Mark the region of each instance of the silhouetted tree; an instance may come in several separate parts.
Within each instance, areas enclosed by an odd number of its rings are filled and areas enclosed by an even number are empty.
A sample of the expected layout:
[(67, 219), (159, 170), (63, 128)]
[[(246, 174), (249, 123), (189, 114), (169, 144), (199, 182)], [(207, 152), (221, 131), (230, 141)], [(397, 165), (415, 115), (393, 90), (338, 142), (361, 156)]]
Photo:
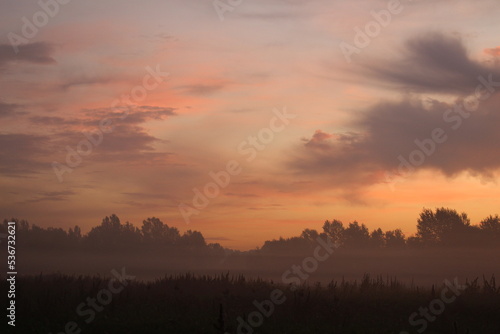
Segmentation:
[(180, 236), (178, 229), (174, 227), (170, 228), (167, 224), (165, 224), (158, 218), (153, 217), (145, 219), (141, 228), (143, 237), (144, 243), (153, 245), (157, 246), (161, 245), (166, 246), (170, 246), (175, 244), (179, 242)]
[(499, 235), (500, 235), (500, 217), (497, 215), (493, 216), (491, 215), (481, 221), (480, 223), (480, 227), (483, 231), (494, 234)]
[(136, 246), (140, 245), (142, 241), (142, 235), (139, 229), (129, 222), (126, 222), (121, 228), (121, 232), (120, 243), (123, 245), (128, 245), (133, 247)]
[(302, 233), (301, 234), (301, 238), (307, 240), (312, 243), (316, 242), (316, 240), (319, 236), (319, 234), (317, 230), (311, 229), (304, 229)]
[(404, 248), (406, 244), (406, 241), (405, 236), (401, 229), (397, 229), (392, 231), (388, 231), (385, 233), (385, 237), (386, 247), (389, 248)]
[(488, 244), (495, 244), (500, 245), (500, 217), (497, 215), (493, 216), (491, 215), (481, 221), (479, 227), (482, 236), (481, 239), (486, 240)]
[(323, 230), (327, 237), (331, 238), (333, 242), (342, 245), (344, 241), (344, 230), (345, 230), (342, 222), (334, 219), (331, 223), (327, 219), (323, 225)]
[(85, 239), (87, 245), (91, 247), (95, 247), (100, 249), (117, 250), (136, 248), (140, 242), (142, 236), (141, 235), (139, 229), (128, 222), (125, 224), (121, 224), (119, 218), (113, 213), (110, 217), (106, 216), (102, 221), (101, 225), (92, 228), (87, 235)]
[[(304, 238), (302, 234), (300, 237), (282, 238), (281, 236), (279, 239), (269, 240), (265, 242), (261, 249), (262, 252), (275, 254), (286, 255), (297, 254), (309, 250), (316, 241), (313, 241), (308, 238)], [(306, 236), (308, 233), (306, 231)]]
[(422, 240), (419, 236), (413, 235), (415, 236), (412, 236), (408, 237), (406, 243), (409, 248), (421, 248), (425, 246), (424, 242)]
[(351, 223), (350, 222), (348, 227), (343, 231), (344, 240), (346, 247), (357, 248), (363, 248), (369, 246), (370, 242), (370, 237), (368, 228), (363, 224), (360, 225), (357, 221), (355, 221)]
[(436, 245), (440, 244), (445, 245), (455, 245), (466, 241), (466, 233), (470, 225), (470, 221), (466, 213), (459, 214), (456, 210), (445, 208), (437, 208), (434, 213), (431, 209), (423, 209), (417, 224), (417, 235), (425, 245)]
[(384, 233), (381, 228), (379, 228), (377, 229), (372, 231), (372, 232), (370, 235), (370, 243), (371, 247), (377, 248), (381, 248), (385, 246), (385, 242)]
[(68, 234), (68, 238), (71, 243), (75, 245), (80, 245), (80, 244), (82, 240), (82, 236), (80, 227), (77, 225), (73, 228), (69, 228)]
[(207, 246), (207, 247), (209, 251), (209, 255), (210, 255), (223, 258), (224, 257), (228, 256), (231, 252), (231, 251), (226, 249), (223, 247), (218, 243), (209, 243)]
[(0, 233), (7, 233), (8, 220), (6, 219), (5, 218), (0, 226)]
[(66, 231), (61, 228), (56, 228), (50, 227), (45, 229), (33, 224), (29, 232), (24, 234), (29, 241), (29, 245), (34, 248), (41, 249), (66, 249), (71, 247), (68, 236)]
[(203, 236), (200, 232), (196, 231), (188, 230), (182, 236), (180, 240), (180, 241), (183, 246), (187, 246), (193, 248), (200, 248), (206, 246), (206, 244), (205, 240)]
[(16, 218), (12, 218), (10, 219), (4, 219), (3, 221), (3, 225), (5, 229), (6, 232), (7, 230), (8, 221), (9, 222), (16, 222), (16, 231), (24, 232), (29, 231), (30, 227), (30, 225), (27, 220), (22, 219), (20, 220)]

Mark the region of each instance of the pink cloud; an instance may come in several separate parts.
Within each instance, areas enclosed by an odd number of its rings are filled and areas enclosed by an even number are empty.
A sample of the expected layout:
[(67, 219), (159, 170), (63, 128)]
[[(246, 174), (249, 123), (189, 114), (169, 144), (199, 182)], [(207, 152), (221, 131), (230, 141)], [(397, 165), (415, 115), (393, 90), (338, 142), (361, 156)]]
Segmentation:
[(489, 48), (488, 50), (488, 48), (484, 50), (484, 53), (488, 55), (491, 55), (496, 57), (500, 56), (500, 47), (495, 47), (497, 48)]

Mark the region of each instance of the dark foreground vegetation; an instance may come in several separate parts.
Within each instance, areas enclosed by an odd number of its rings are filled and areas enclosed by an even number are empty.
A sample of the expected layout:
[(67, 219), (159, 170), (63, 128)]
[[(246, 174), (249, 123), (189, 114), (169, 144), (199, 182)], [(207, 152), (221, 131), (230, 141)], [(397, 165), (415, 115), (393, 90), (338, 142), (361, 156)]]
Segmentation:
[[(246, 323), (261, 324), (254, 327), (240, 327), (239, 333), (305, 334), (310, 333), (343, 333), (347, 334), (416, 332), (423, 328), (423, 316), (417, 316), (412, 320), (420, 322), (412, 326), (409, 321), (410, 316), (422, 308), (429, 308), (433, 300), (440, 299), (445, 285), (422, 288), (415, 286), (406, 286), (395, 280), (365, 277), (360, 282), (333, 281), (326, 285), (302, 285), (296, 289), (264, 280), (247, 280), (242, 276), (233, 276), (226, 274), (211, 276), (194, 276), (189, 274), (167, 277), (152, 282), (128, 281), (121, 291), (113, 294), (109, 304), (102, 305), (96, 302), (97, 311), (89, 312), (88, 298), (99, 298), (100, 291), (109, 289), (109, 277), (52, 275), (18, 277), (18, 313), (15, 333), (64, 333), (69, 322), (75, 322), (70, 326), (75, 334), (79, 328), (82, 333), (149, 333), (238, 333), (239, 317)], [(492, 278), (465, 282), (460, 294), (451, 302), (445, 305), (445, 309), (431, 321), (426, 321), (425, 333), (500, 334), (500, 289)], [(281, 303), (270, 307), (262, 301), (270, 300), (276, 288), (283, 292), (279, 299)], [(264, 315), (260, 318), (256, 314), (259, 310), (255, 303), (264, 304)], [(453, 293), (449, 291), (445, 298), (452, 299)], [(2, 289), (6, 288), (6, 282), (2, 280)], [(248, 320), (253, 312), (255, 319)]]

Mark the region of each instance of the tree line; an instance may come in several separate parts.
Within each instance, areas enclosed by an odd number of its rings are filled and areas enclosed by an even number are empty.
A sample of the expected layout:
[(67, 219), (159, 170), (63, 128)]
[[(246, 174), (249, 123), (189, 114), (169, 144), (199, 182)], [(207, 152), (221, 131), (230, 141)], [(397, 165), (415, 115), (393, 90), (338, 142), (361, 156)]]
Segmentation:
[(384, 232), (380, 227), (371, 231), (365, 225), (355, 221), (345, 225), (340, 221), (335, 219), (325, 221), (321, 232), (311, 229), (304, 229), (300, 236), (267, 241), (263, 245), (262, 250), (273, 252), (279, 252), (287, 249), (304, 249), (315, 243), (318, 237), (325, 238), (329, 237), (343, 248), (358, 249), (394, 249), (440, 247), (491, 247), (500, 246), (500, 217), (491, 215), (482, 220), (476, 225), (472, 225), (470, 219), (466, 213), (459, 213), (455, 210), (443, 207), (433, 210), (424, 208), (420, 214), (417, 223), (417, 233), (407, 238), (401, 229), (390, 230)]
[(0, 233), (5, 233), (8, 221), (17, 221), (16, 242), (19, 249), (67, 250), (114, 251), (119, 252), (157, 250), (176, 251), (198, 251), (208, 254), (219, 255), (224, 254), (224, 248), (218, 243), (207, 243), (200, 232), (189, 230), (181, 234), (176, 227), (170, 227), (159, 219), (155, 217), (145, 219), (140, 229), (129, 222), (122, 223), (117, 215), (113, 214), (102, 219), (101, 224), (92, 228), (87, 234), (82, 234), (81, 228), (77, 226), (70, 228), (66, 231), (61, 228), (44, 228), (34, 224), (30, 225), (26, 220), (19, 220), (14, 218), (10, 220), (4, 219)]
[[(489, 247), (500, 246), (500, 217), (490, 215), (476, 225), (472, 225), (467, 214), (446, 208), (436, 208), (435, 210), (423, 209), (417, 221), (417, 234), (408, 237), (399, 229), (384, 231), (380, 228), (370, 231), (364, 224), (354, 221), (346, 225), (336, 219), (324, 221), (321, 231), (310, 229), (304, 229), (300, 236), (276, 239), (267, 241), (253, 252), (267, 253), (307, 250), (315, 244), (318, 237), (329, 238), (346, 249), (392, 249), (438, 247)], [(5, 234), (7, 230), (7, 221), (17, 221), (17, 244), (19, 248), (54, 250), (67, 250), (124, 251), (148, 250), (181, 251), (189, 251), (207, 255), (225, 256), (230, 250), (223, 248), (219, 243), (207, 243), (201, 232), (189, 230), (182, 234), (174, 227), (170, 227), (159, 219), (154, 217), (145, 219), (139, 228), (128, 222), (122, 223), (116, 214), (104, 218), (100, 225), (93, 227), (86, 235), (82, 234), (80, 227), (76, 226), (67, 230), (52, 227), (44, 228), (34, 224), (30, 225), (26, 220), (5, 219), (0, 227), (0, 233)]]

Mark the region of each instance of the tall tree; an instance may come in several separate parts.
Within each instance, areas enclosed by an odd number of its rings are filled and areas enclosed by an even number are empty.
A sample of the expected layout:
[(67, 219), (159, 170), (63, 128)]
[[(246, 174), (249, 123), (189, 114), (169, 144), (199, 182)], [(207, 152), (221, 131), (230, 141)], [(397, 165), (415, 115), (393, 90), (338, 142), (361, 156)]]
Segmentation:
[(351, 223), (350, 222), (348, 227), (343, 231), (344, 241), (346, 246), (356, 248), (363, 248), (369, 246), (370, 242), (370, 236), (368, 228), (363, 224), (360, 225), (357, 221), (355, 221)]
[(491, 215), (481, 221), (480, 224), (480, 228), (484, 231), (495, 234), (500, 234), (500, 217), (497, 215), (493, 216)]
[(301, 238), (308, 241), (312, 243), (315, 243), (317, 238), (319, 237), (319, 234), (317, 230), (311, 229), (304, 229), (302, 233), (301, 234)]
[(404, 234), (401, 229), (397, 229), (392, 231), (387, 231), (385, 234), (386, 247), (391, 248), (401, 248), (405, 247), (406, 243), (405, 235)]
[(159, 245), (174, 245), (179, 241), (180, 237), (179, 231), (174, 227), (170, 228), (167, 224), (165, 224), (159, 219), (155, 217), (145, 219), (141, 228), (143, 239), (146, 244)]
[(493, 216), (491, 215), (481, 221), (479, 227), (482, 237), (481, 239), (486, 240), (491, 244), (495, 244), (500, 245), (500, 217), (497, 215)]
[(421, 239), (424, 244), (433, 245), (439, 244), (448, 245), (456, 245), (460, 242), (463, 242), (466, 237), (467, 231), (470, 226), (470, 220), (465, 212), (460, 214), (455, 210), (449, 209), (444, 207), (442, 208), (438, 208), (434, 211), (424, 208), (418, 220), (417, 227), (417, 236)]
[(381, 248), (385, 246), (385, 240), (384, 233), (381, 228), (379, 228), (377, 229), (372, 231), (372, 232), (370, 235), (370, 242), (371, 246), (377, 248)]
[(327, 219), (323, 225), (323, 231), (326, 235), (328, 237), (332, 239), (332, 242), (334, 242), (338, 244), (343, 244), (344, 240), (344, 230), (345, 230), (342, 222), (338, 220), (334, 219), (334, 220), (330, 222)]
[(103, 249), (119, 250), (136, 248), (141, 240), (141, 235), (139, 229), (135, 227), (130, 223), (121, 224), (120, 220), (114, 213), (110, 216), (107, 216), (102, 220), (101, 225), (95, 227), (90, 230), (85, 239), (87, 245), (91, 247), (95, 247)]

